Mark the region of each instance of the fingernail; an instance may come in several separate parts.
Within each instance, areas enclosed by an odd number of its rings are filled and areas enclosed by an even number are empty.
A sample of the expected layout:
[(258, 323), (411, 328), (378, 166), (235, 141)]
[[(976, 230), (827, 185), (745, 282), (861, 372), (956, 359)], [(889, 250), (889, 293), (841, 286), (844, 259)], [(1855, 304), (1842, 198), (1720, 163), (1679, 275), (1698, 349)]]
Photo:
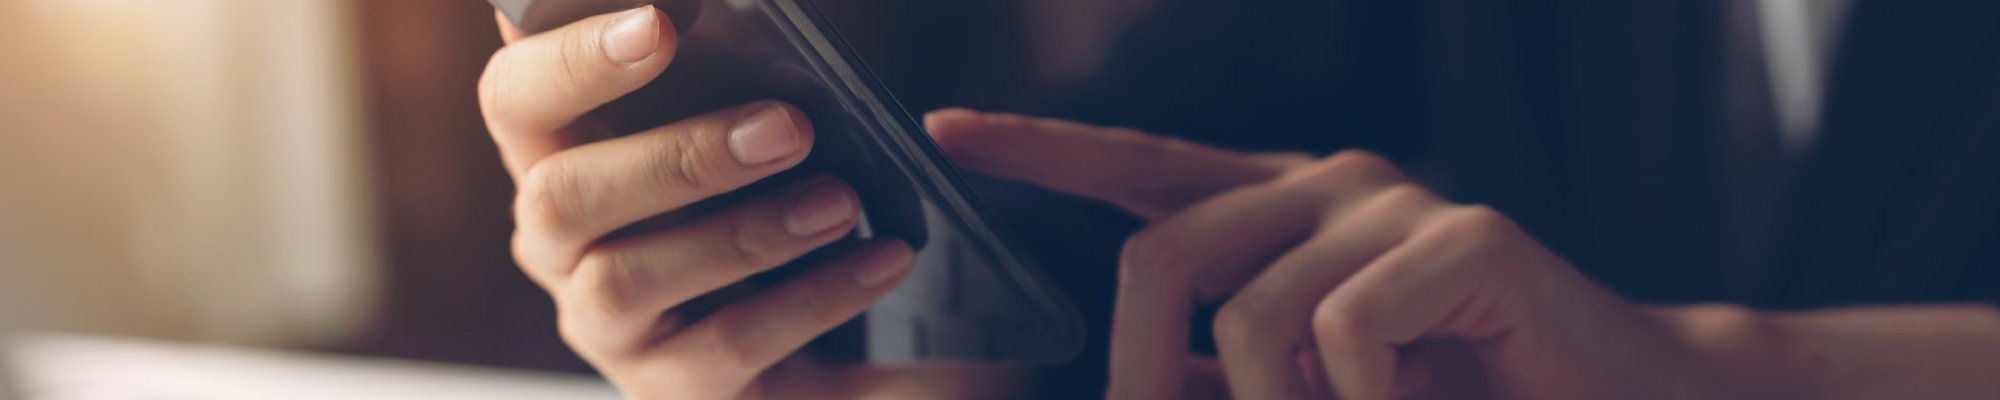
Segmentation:
[(911, 263), (903, 259), (901, 252), (892, 247), (884, 246), (874, 250), (860, 262), (860, 266), (855, 272), (855, 281), (861, 286), (867, 288), (877, 287), (895, 279), (903, 274), (911, 267)]
[(826, 183), (819, 185), (801, 198), (790, 208), (786, 212), (784, 224), (787, 231), (795, 236), (813, 236), (847, 223), (855, 217), (857, 209), (851, 196), (840, 185)]
[(729, 141), (730, 150), (741, 164), (747, 166), (756, 166), (775, 161), (791, 155), (799, 150), (800, 144), (798, 129), (794, 124), (790, 114), (782, 106), (772, 105), (740, 121), (730, 134)]
[(603, 31), (602, 46), (607, 56), (615, 62), (629, 64), (645, 60), (658, 50), (659, 38), (657, 13), (651, 5), (623, 12)]
[(959, 108), (947, 108), (933, 111), (925, 115), (924, 122), (926, 126), (934, 126), (946, 120), (955, 118), (959, 121), (976, 123), (981, 121), (981, 115), (977, 112), (969, 109)]

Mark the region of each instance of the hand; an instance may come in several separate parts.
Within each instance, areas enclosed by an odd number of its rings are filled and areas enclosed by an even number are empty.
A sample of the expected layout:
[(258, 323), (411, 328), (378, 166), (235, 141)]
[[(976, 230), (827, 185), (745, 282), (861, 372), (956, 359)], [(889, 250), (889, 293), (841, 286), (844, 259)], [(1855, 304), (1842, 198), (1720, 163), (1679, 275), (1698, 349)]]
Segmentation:
[(917, 371), (830, 365), (793, 354), (807, 342), (857, 315), (896, 285), (912, 265), (912, 251), (906, 243), (885, 240), (859, 245), (776, 287), (754, 288), (744, 280), (841, 238), (855, 225), (858, 199), (847, 184), (831, 177), (814, 177), (719, 210), (676, 221), (667, 227), (609, 234), (792, 168), (806, 158), (814, 139), (810, 123), (790, 105), (765, 102), (714, 112), (662, 127), (615, 137), (589, 116), (593, 110), (655, 79), (674, 58), (677, 38), (670, 21), (652, 7), (587, 19), (534, 37), (523, 37), (502, 19), (502, 31), (510, 43), (493, 57), (479, 85), (482, 111), (517, 187), (515, 258), (530, 277), (550, 293), (558, 305), (560, 329), (566, 342), (630, 397), (652, 399), (835, 398), (909, 393), (926, 398), (950, 397), (950, 391), (998, 391), (962, 371), (939, 369)]
[[(1249, 399), (1313, 398), (1382, 399), (1426, 395), (1547, 399), (1660, 398), (1718, 398), (1705, 390), (1721, 386), (1661, 321), (1599, 288), (1492, 208), (1455, 204), (1412, 182), (1388, 161), (1367, 152), (1347, 151), (1317, 161), (1301, 155), (1253, 155), (1225, 151), (1128, 130), (951, 109), (930, 115), (926, 122), (948, 154), (968, 168), (1105, 201), (1151, 221), (1124, 248), (1112, 343), (1110, 398), (1161, 399), (1210, 396)], [(1193, 304), (1223, 301), (1213, 325), (1222, 377), (1211, 376), (1217, 361), (1189, 357), (1186, 332)]]

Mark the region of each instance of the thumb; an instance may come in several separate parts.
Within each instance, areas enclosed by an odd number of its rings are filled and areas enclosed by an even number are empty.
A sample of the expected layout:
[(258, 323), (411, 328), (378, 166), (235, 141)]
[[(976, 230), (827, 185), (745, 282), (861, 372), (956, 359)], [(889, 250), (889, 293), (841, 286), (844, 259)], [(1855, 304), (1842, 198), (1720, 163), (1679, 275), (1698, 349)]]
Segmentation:
[(1023, 181), (1056, 191), (1104, 201), (1148, 220), (1158, 219), (1214, 195), (1238, 187), (1271, 179), (1282, 173), (1278, 163), (1250, 155), (1121, 128), (1106, 128), (1066, 121), (956, 109), (947, 109), (929, 113), (924, 121), (941, 149), (957, 164), (971, 170), (1003, 178)]

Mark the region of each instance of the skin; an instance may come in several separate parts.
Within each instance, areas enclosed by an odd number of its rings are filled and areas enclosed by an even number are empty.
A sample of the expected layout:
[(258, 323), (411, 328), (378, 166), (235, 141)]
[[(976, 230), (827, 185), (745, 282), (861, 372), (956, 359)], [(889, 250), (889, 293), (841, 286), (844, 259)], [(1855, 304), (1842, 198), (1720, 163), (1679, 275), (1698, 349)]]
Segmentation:
[(799, 164), (812, 146), (813, 130), (796, 107), (763, 101), (723, 110), (640, 132), (607, 132), (588, 113), (644, 85), (668, 67), (675, 53), (676, 35), (665, 15), (650, 7), (592, 18), (527, 38), (502, 21), (502, 33), (510, 44), (495, 54), (479, 85), (482, 110), (508, 170), (517, 183), (515, 257), (525, 272), (555, 298), (563, 339), (629, 397), (642, 399), (881, 398), (1004, 398), (1017, 381), (1012, 371), (962, 368), (901, 369), (832, 365), (796, 353), (810, 340), (851, 319), (894, 287), (912, 265), (912, 250), (902, 241), (884, 240), (861, 244), (774, 287), (753, 287), (745, 278), (781, 265), (844, 236), (855, 224), (857, 199), (848, 184), (830, 176), (813, 177), (721, 210), (634, 234), (611, 236), (614, 231), (744, 186)]
[[(2000, 311), (1977, 305), (1864, 308), (1801, 313), (1764, 313), (1727, 306), (1645, 307), (1628, 303), (1590, 281), (1494, 209), (1451, 202), (1414, 183), (1382, 157), (1354, 150), (1325, 157), (1237, 153), (1123, 129), (1011, 115), (946, 109), (925, 118), (939, 145), (962, 167), (1109, 203), (1150, 221), (1124, 248), (1114, 327), (1109, 398), (1373, 399), (1404, 398), (2000, 398)], [(834, 177), (815, 177), (711, 213), (616, 237), (612, 233), (796, 166), (811, 148), (812, 126), (791, 105), (757, 102), (638, 132), (607, 132), (589, 116), (592, 110), (650, 81), (672, 63), (676, 39), (664, 16), (644, 8), (593, 18), (529, 38), (500, 25), (510, 44), (495, 55), (482, 79), (480, 99), (490, 130), (517, 185), (515, 255), (524, 271), (556, 299), (564, 340), (630, 397), (646, 399), (873, 398), (1010, 397), (1021, 382), (1016, 371), (955, 368), (900, 369), (828, 364), (797, 352), (806, 342), (859, 313), (901, 279), (911, 264), (911, 248), (892, 239), (858, 246), (777, 287), (756, 287), (743, 280), (840, 238), (854, 223), (853, 190)], [(1186, 334), (1192, 306), (1222, 303), (1214, 323), (1219, 357), (1189, 355)]]

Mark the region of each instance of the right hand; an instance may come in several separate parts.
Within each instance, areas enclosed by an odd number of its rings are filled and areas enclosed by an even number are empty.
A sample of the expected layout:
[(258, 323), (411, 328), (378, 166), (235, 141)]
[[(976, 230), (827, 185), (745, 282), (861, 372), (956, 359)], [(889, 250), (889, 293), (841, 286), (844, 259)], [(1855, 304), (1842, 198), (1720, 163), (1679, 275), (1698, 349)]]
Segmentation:
[(826, 364), (793, 355), (810, 340), (858, 315), (902, 280), (912, 265), (912, 249), (902, 241), (880, 240), (857, 245), (779, 286), (754, 288), (744, 279), (781, 265), (843, 237), (856, 224), (858, 201), (849, 184), (829, 176), (813, 177), (669, 227), (607, 237), (622, 228), (740, 188), (799, 164), (813, 146), (813, 129), (801, 112), (788, 104), (761, 102), (719, 111), (640, 132), (609, 132), (589, 115), (595, 109), (645, 85), (666, 69), (676, 53), (677, 37), (670, 20), (651, 6), (587, 19), (526, 38), (503, 19), (499, 25), (509, 44), (494, 55), (479, 84), (482, 112), (518, 190), (513, 248), (516, 261), (556, 302), (564, 341), (629, 396), (636, 398), (708, 399), (849, 397), (973, 384), (949, 370), (920, 372)]

